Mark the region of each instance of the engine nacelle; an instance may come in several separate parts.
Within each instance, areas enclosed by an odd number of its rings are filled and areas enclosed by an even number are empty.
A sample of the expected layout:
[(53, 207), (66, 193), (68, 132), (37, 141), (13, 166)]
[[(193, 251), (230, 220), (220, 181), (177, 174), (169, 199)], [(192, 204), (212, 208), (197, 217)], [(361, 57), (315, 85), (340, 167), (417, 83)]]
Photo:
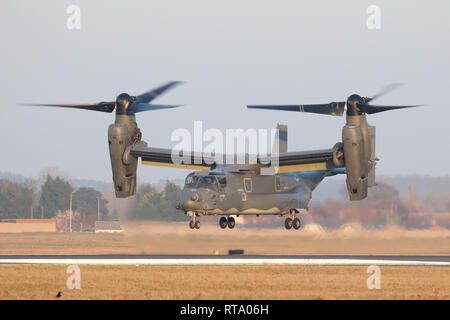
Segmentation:
[(111, 162), (116, 197), (123, 198), (136, 194), (136, 178), (138, 159), (129, 155), (129, 148), (135, 141), (135, 137), (138, 130), (134, 119), (127, 119), (131, 116), (117, 116), (116, 122), (110, 125), (108, 131), (108, 138)]
[(361, 126), (350, 125), (348, 124), (343, 128), (342, 135), (342, 139), (344, 147), (344, 153), (347, 176), (347, 180), (346, 180), (348, 192), (350, 200), (361, 200), (367, 197), (368, 185), (368, 181), (366, 173), (367, 163), (365, 153), (364, 137)]

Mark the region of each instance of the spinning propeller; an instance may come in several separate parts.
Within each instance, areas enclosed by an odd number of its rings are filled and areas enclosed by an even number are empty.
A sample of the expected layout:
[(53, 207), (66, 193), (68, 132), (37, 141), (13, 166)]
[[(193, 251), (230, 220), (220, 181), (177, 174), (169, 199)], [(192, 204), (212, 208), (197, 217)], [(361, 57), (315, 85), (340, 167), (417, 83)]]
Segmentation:
[(368, 103), (372, 101), (402, 85), (397, 83), (388, 86), (373, 96), (371, 97), (362, 97), (356, 94), (351, 95), (346, 102), (333, 102), (326, 104), (289, 105), (248, 105), (247, 107), (251, 109), (264, 109), (316, 113), (337, 116), (342, 116), (346, 110), (348, 115), (354, 116), (364, 114), (372, 114), (386, 111), (421, 106), (419, 105), (403, 105), (399, 106), (385, 105), (373, 105)]
[(159, 109), (167, 109), (179, 107), (181, 105), (168, 105), (150, 104), (150, 102), (168, 90), (182, 83), (177, 81), (173, 81), (137, 96), (131, 96), (127, 93), (123, 93), (116, 97), (116, 101), (108, 102), (101, 102), (93, 104), (22, 104), (20, 105), (39, 106), (62, 107), (83, 109), (110, 113), (115, 110), (117, 115), (133, 115), (138, 112), (158, 110)]

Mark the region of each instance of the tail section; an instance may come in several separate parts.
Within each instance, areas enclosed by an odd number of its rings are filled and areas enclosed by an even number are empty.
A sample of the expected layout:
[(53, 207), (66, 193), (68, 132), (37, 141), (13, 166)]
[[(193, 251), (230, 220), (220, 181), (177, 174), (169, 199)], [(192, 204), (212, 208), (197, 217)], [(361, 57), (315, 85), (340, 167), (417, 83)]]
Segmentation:
[(272, 147), (272, 152), (273, 154), (287, 152), (287, 131), (288, 127), (287, 125), (277, 124), (277, 128), (276, 126), (277, 131), (274, 143)]

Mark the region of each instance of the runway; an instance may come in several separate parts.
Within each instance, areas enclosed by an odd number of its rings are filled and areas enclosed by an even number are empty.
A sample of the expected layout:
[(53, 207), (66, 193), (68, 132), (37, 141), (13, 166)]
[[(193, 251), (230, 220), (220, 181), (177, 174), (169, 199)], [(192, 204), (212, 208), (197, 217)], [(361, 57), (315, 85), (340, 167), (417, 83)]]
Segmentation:
[(422, 256), (390, 255), (0, 255), (0, 264), (56, 264), (69, 265), (73, 264), (86, 265), (153, 265), (157, 266), (170, 265), (343, 265), (376, 265), (380, 266), (384, 265), (399, 266), (450, 266), (450, 256)]

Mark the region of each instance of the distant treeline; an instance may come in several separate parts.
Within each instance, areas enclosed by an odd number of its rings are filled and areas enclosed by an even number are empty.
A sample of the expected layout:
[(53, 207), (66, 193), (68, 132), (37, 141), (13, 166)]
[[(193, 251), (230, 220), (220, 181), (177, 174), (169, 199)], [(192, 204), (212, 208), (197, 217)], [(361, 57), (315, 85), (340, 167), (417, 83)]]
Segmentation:
[[(70, 206), (70, 195), (73, 191), (72, 198), (72, 211), (78, 211), (81, 215), (81, 222), (85, 219), (91, 220), (93, 215), (97, 216), (97, 198), (102, 196), (102, 193), (90, 187), (83, 187), (76, 189), (65, 179), (58, 176), (54, 177), (48, 174), (43, 184), (39, 188), (36, 181), (29, 179), (22, 182), (14, 182), (4, 179), (0, 179), (0, 219), (50, 218), (56, 217), (58, 213), (68, 210)], [(100, 198), (100, 213), (103, 217), (108, 215), (107, 201)]]
[(183, 212), (175, 209), (179, 202), (181, 191), (181, 187), (171, 181), (167, 180), (163, 190), (159, 191), (155, 188), (148, 184), (141, 185), (138, 189), (133, 208), (130, 215), (130, 219), (147, 220), (172, 221), (184, 221), (188, 219)]
[[(425, 201), (425, 199), (428, 195), (433, 193), (439, 195), (450, 192), (450, 176), (444, 176), (436, 177), (420, 175), (404, 175), (386, 176), (380, 175), (376, 177), (377, 183), (384, 183), (393, 187), (399, 192), (399, 196), (409, 196), (410, 190), (412, 187), (416, 196)], [(323, 181), (314, 192), (312, 200), (314, 202), (319, 201), (321, 202), (329, 198), (345, 199), (349, 196), (346, 189), (345, 176), (338, 176), (340, 175), (328, 178)], [(371, 189), (369, 189), (369, 195)]]
[[(71, 184), (74, 188), (89, 187), (99, 191), (103, 193), (113, 189), (113, 182), (107, 182), (95, 180), (87, 179), (70, 179)], [(13, 182), (21, 184), (30, 180), (30, 179), (20, 174), (13, 173), (0, 171), (0, 180), (4, 179)], [(61, 175), (53, 172), (49, 175), (56, 177)], [(48, 168), (42, 171), (51, 170), (55, 168)], [(45, 173), (45, 178), (47, 175)]]
[[(48, 174), (43, 184), (39, 187), (37, 181), (30, 179), (26, 179), (19, 175), (8, 175), (16, 181), (5, 179), (0, 179), (0, 219), (48, 218), (62, 217), (59, 213), (67, 211), (70, 206), (70, 195), (72, 191), (72, 210), (81, 213), (80, 222), (85, 225), (90, 225), (97, 219), (97, 198), (102, 196), (101, 192), (90, 187), (81, 187), (77, 189), (67, 180), (59, 176)], [(141, 220), (180, 221), (186, 220), (186, 216), (182, 212), (175, 209), (178, 203), (181, 192), (181, 186), (167, 180), (162, 191), (148, 184), (140, 185), (132, 207), (127, 218)], [(104, 220), (108, 214), (107, 201), (100, 198), (100, 212)], [(118, 218), (118, 212), (117, 208), (112, 208), (112, 218)]]

